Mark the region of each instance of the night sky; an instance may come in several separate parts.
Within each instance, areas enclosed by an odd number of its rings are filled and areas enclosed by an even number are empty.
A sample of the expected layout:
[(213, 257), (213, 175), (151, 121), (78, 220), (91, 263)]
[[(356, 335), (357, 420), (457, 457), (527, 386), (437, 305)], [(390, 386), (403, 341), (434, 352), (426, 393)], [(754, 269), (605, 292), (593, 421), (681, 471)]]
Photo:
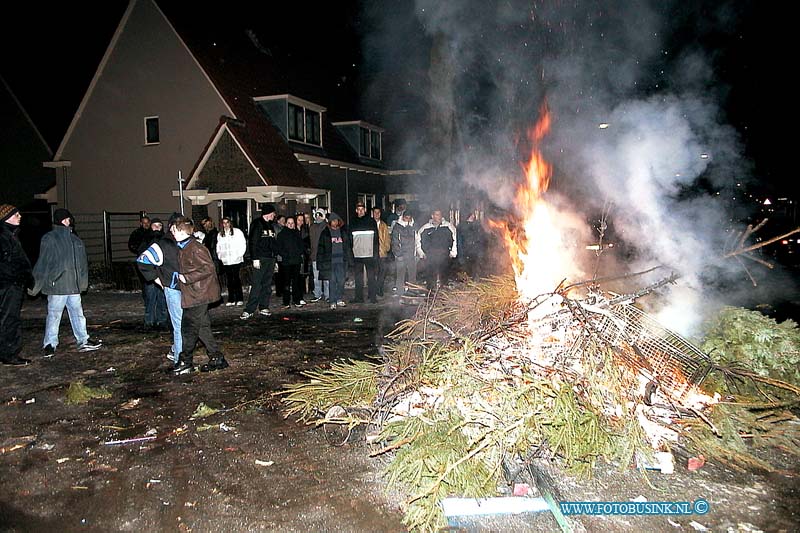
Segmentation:
[[(725, 2), (698, 1), (682, 3), (674, 18), (674, 32), (666, 41), (676, 50), (690, 46), (702, 47), (712, 55), (715, 77), (726, 96), (723, 105), (728, 121), (739, 133), (745, 144), (747, 157), (754, 165), (754, 181), (779, 194), (797, 194), (798, 186), (789, 165), (792, 116), (795, 103), (787, 77), (795, 60), (789, 42), (792, 17), (777, 4), (751, 1)], [(0, 71), (55, 151), (92, 77), (127, 3), (117, 0), (77, 4), (65, 2), (31, 2), (15, 5), (4, 4), (0, 40), (3, 51)], [(301, 17), (289, 7), (269, 8), (270, 17), (260, 12), (253, 17), (275, 41), (267, 44), (276, 54), (317, 64), (324, 85), (342, 102), (351, 102), (357, 108), (361, 88), (374, 74), (362, 60), (361, 45), (366, 28), (361, 2), (333, 2), (325, 8), (304, 11)], [(726, 23), (719, 24), (719, 11), (724, 8)], [(659, 68), (654, 65), (653, 81), (658, 84)], [(369, 9), (374, 9), (376, 2), (367, 2)]]

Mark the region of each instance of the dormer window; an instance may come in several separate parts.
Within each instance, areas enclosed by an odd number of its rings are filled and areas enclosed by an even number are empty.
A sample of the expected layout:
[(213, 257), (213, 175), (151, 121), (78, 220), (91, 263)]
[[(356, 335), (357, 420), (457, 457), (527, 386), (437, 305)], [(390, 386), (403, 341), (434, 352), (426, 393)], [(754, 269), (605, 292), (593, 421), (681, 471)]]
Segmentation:
[(289, 141), (298, 142), (322, 147), (322, 113), (326, 111), (324, 107), (289, 94), (254, 97), (254, 101), (270, 118), (275, 125), (279, 128)]
[(360, 129), (360, 155), (363, 157), (381, 160), (381, 131), (376, 130), (361, 126)]
[(288, 120), (287, 135), (290, 140), (321, 146), (321, 113), (315, 110), (292, 103), (288, 103)]

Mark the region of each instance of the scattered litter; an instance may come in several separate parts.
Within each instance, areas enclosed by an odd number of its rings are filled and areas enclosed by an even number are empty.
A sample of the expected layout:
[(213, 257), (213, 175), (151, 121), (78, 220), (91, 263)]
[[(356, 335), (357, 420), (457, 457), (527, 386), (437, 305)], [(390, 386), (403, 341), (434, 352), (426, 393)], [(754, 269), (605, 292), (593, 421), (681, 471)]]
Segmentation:
[(155, 435), (157, 434), (157, 430), (154, 428), (150, 428), (145, 434), (145, 436), (150, 436)]
[(336, 332), (341, 334), (343, 333), (346, 334), (357, 334), (358, 332), (354, 330), (340, 330)]
[(26, 404), (32, 404), (36, 402), (35, 398), (32, 398), (25, 401)]
[[(70, 487), (75, 490), (88, 490), (88, 488), (87, 486), (83, 486), (78, 485)], [(85, 523), (85, 519), (84, 520), (83, 518), (82, 523)]]
[(195, 506), (197, 504), (194, 502), (185, 502), (184, 505), (186, 507), (190, 507), (190, 508)]
[(445, 517), (469, 516), (503, 514), (534, 513), (550, 510), (544, 498), (497, 497), (490, 498), (444, 498), (441, 503)]
[(691, 526), (697, 531), (710, 531), (708, 528), (701, 524), (695, 521), (692, 521), (688, 524)]
[(105, 371), (108, 372), (115, 372), (116, 369), (114, 367), (110, 367)]
[(40, 445), (36, 448), (46, 451), (50, 451), (54, 449), (56, 445), (47, 443), (44, 443)]
[(133, 438), (128, 439), (107, 441), (102, 443), (104, 445), (118, 445), (132, 443), (142, 442), (154, 440), (158, 437), (154, 435), (153, 436), (149, 436)]
[(78, 404), (87, 403), (90, 399), (99, 398), (107, 398), (111, 397), (111, 393), (103, 387), (99, 388), (94, 388), (84, 385), (82, 381), (70, 383), (69, 389), (67, 391), (66, 395), (68, 404)]
[(10, 438), (4, 441), (0, 447), (0, 453), (8, 453), (29, 446), (35, 441), (36, 437), (32, 435), (27, 436)]
[(201, 402), (195, 411), (190, 418), (192, 420), (200, 418), (204, 418), (212, 415), (218, 412), (220, 409), (215, 409), (208, 406), (203, 402)]
[(689, 458), (688, 463), (688, 471), (694, 471), (698, 470), (704, 466), (705, 462), (705, 458), (702, 454), (698, 456)]
[(60, 458), (55, 461), (59, 464), (61, 464), (70, 460), (70, 458), (68, 457), (63, 457), (65, 458)]
[(219, 429), (227, 432), (235, 430), (235, 427), (229, 426), (223, 422), (219, 424)]
[(159, 479), (151, 479), (150, 478), (149, 483), (160, 483), (163, 482)]
[(203, 432), (212, 429), (216, 428), (219, 426), (216, 424), (205, 424), (198, 426), (196, 429), (197, 432)]
[(643, 503), (648, 501), (646, 497), (642, 495), (639, 495), (639, 496), (631, 500), (633, 502)]
[(531, 489), (529, 485), (525, 483), (515, 483), (513, 487), (512, 496), (526, 496), (531, 493)]
[(674, 474), (674, 456), (669, 452), (654, 452), (652, 461), (643, 453), (639, 452), (636, 457), (638, 467), (643, 469), (661, 472), (663, 474)]
[(324, 344), (324, 341), (322, 339), (318, 339), (314, 342), (317, 344)]
[(141, 401), (141, 399), (139, 398), (134, 398), (120, 405), (120, 409), (131, 409), (137, 407)]
[(682, 530), (682, 526), (679, 523), (675, 522), (668, 518), (667, 519), (668, 523), (674, 527), (677, 528), (681, 528)]
[(260, 466), (264, 466), (266, 467), (274, 465), (274, 461), (265, 461), (257, 460), (256, 458), (255, 463), (256, 465)]
[(362, 319), (358, 317), (357, 317), (353, 319), (353, 322), (358, 323), (364, 322), (363, 321), (363, 319)]

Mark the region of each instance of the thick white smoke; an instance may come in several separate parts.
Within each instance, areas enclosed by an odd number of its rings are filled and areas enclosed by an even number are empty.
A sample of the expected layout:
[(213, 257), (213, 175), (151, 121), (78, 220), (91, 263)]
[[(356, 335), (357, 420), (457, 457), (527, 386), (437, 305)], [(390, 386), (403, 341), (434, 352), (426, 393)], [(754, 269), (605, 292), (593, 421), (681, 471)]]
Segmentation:
[[(616, 232), (638, 250), (630, 270), (662, 264), (681, 274), (679, 285), (672, 289), (673, 303), (661, 314), (669, 326), (687, 333), (696, 325), (711, 294), (703, 281), (719, 254), (731, 218), (713, 197), (686, 194), (700, 177), (718, 188), (747, 177), (737, 134), (725, 121), (721, 106), (725, 88), (716, 84), (711, 56), (693, 45), (692, 27), (683, 23), (680, 36), (675, 34), (677, 2), (603, 2), (581, 3), (467, 0), (458, 2), (418, 0), (412, 12), (387, 2), (368, 14), (373, 30), (364, 40), (374, 60), (374, 72), (392, 72), (396, 80), (407, 80), (402, 89), (409, 102), (416, 96), (426, 104), (417, 108), (429, 114), (451, 109), (455, 126), (454, 161), (437, 173), (453, 172), (473, 186), (486, 192), (498, 205), (510, 206), (519, 176), (519, 140), (536, 118), (538, 108), (545, 98), (553, 115), (553, 127), (544, 144), (545, 157), (556, 166), (555, 190), (588, 215), (613, 202), (612, 217)], [(419, 117), (389, 112), (387, 127), (409, 132), (425, 128)], [(422, 142), (416, 134), (413, 153), (419, 166), (429, 170), (442, 155), (424, 149), (436, 143)], [(423, 138), (436, 141), (437, 131), (427, 131)], [(430, 83), (441, 78), (443, 68), (450, 83)], [(726, 24), (722, 18), (708, 23)], [(666, 269), (655, 276), (670, 274)]]

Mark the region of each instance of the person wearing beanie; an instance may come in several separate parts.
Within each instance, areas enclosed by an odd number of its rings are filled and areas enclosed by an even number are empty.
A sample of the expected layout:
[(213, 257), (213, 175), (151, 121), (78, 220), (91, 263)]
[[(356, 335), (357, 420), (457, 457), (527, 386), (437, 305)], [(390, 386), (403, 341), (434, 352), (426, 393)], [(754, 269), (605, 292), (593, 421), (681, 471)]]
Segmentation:
[(309, 232), (310, 244), (310, 257), (314, 284), (313, 291), (314, 298), (310, 301), (315, 302), (324, 299), (329, 301), (329, 284), (328, 280), (321, 280), (319, 277), (319, 272), (317, 264), (317, 253), (318, 245), (321, 233), (327, 227), (326, 212), (323, 208), (318, 208), (313, 211), (313, 222), (310, 226)]
[(7, 204), (0, 204), (0, 363), (7, 365), (25, 365), (31, 361), (20, 356), (22, 345), (22, 325), (20, 316), (26, 285), (29, 285), (31, 278), (31, 266), (17, 236), (22, 216), (14, 205)]
[(243, 320), (251, 318), (260, 307), (259, 313), (264, 316), (271, 316), (269, 308), (272, 292), (272, 284), (277, 252), (277, 230), (275, 221), (276, 209), (272, 204), (268, 203), (262, 207), (261, 216), (255, 219), (250, 225), (248, 246), (253, 268), (250, 292), (246, 306), (240, 317)]
[(330, 308), (345, 307), (344, 296), (344, 283), (348, 266), (353, 265), (353, 254), (350, 234), (344, 226), (343, 219), (332, 211), (329, 216), (329, 224), (321, 233), (317, 247), (317, 262), (320, 280), (329, 280)]
[(57, 209), (54, 213), (54, 225), (52, 230), (42, 237), (39, 258), (33, 269), (34, 285), (28, 292), (32, 297), (40, 292), (48, 296), (48, 305), (43, 347), (45, 357), (53, 356), (58, 345), (58, 334), (63, 311), (66, 306), (79, 351), (83, 352), (97, 350), (102, 346), (101, 342), (89, 338), (80, 294), (88, 289), (88, 262), (84, 242), (73, 233), (73, 217), (67, 209)]

